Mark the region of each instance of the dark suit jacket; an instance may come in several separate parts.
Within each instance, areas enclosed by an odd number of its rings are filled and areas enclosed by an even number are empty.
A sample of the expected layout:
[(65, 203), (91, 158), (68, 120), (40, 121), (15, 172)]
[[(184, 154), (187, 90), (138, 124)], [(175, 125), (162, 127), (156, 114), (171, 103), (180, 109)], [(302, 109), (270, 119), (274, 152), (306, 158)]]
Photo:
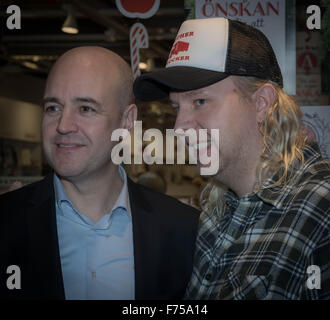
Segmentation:
[[(0, 195), (0, 297), (10, 298), (37, 299), (65, 299), (58, 243), (53, 182), (53, 174), (40, 181), (29, 185), (15, 191)], [(167, 196), (135, 183), (128, 179), (128, 188), (132, 214), (134, 249), (135, 277), (135, 299), (181, 299), (183, 295), (191, 274), (199, 212), (195, 209)], [(10, 264), (20, 266), (21, 274), (21, 289), (8, 290), (6, 283), (11, 274), (7, 274), (7, 268)]]

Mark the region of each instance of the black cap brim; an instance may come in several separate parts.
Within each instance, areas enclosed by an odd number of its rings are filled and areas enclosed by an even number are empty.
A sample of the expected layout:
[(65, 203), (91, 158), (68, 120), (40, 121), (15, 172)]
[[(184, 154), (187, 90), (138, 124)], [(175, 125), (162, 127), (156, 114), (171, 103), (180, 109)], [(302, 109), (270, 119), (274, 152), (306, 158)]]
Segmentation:
[(186, 66), (175, 66), (173, 67), (165, 68), (158, 71), (141, 75), (134, 81), (133, 90), (136, 98), (145, 101), (161, 100), (167, 97), (170, 91), (184, 91), (198, 89), (218, 82), (229, 76), (228, 74), (221, 72)]

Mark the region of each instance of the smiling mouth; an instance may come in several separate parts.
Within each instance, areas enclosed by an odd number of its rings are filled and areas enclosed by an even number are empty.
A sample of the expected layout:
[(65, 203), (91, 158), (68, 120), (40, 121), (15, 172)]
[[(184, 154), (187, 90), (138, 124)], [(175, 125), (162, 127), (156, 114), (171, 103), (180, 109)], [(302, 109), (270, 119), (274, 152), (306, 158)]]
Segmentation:
[(65, 144), (59, 143), (55, 145), (57, 146), (57, 148), (70, 149), (82, 147), (84, 146), (80, 144)]
[(207, 149), (210, 147), (211, 147), (211, 140), (208, 140), (203, 142), (197, 143), (190, 143), (186, 140), (185, 144), (187, 149), (191, 148), (196, 151), (198, 152), (199, 151)]
[(210, 145), (211, 147), (211, 141), (205, 141), (207, 142), (197, 143), (199, 144), (195, 144), (189, 145), (192, 147), (196, 150), (201, 150), (209, 147)]

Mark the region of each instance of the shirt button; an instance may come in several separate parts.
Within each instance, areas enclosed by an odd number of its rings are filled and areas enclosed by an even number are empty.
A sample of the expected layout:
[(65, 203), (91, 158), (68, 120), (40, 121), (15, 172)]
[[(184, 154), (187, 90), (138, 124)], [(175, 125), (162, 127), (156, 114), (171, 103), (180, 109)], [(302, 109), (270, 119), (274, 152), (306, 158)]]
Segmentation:
[(96, 273), (97, 272), (93, 271), (90, 273), (92, 274), (92, 278), (96, 278)]
[(206, 274), (205, 278), (207, 281), (211, 280), (212, 276), (212, 275), (213, 274), (210, 273)]

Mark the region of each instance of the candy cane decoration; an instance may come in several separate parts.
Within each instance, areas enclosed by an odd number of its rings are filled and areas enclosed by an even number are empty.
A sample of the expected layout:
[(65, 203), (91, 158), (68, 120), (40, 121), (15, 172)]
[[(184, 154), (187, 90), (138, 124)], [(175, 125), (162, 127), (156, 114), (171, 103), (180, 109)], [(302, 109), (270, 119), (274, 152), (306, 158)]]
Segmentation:
[(142, 48), (149, 48), (148, 33), (145, 27), (140, 23), (134, 23), (130, 30), (130, 46), (131, 62), (131, 66), (133, 74), (134, 79), (136, 79), (141, 73), (139, 67), (140, 60), (139, 53), (139, 49)]

